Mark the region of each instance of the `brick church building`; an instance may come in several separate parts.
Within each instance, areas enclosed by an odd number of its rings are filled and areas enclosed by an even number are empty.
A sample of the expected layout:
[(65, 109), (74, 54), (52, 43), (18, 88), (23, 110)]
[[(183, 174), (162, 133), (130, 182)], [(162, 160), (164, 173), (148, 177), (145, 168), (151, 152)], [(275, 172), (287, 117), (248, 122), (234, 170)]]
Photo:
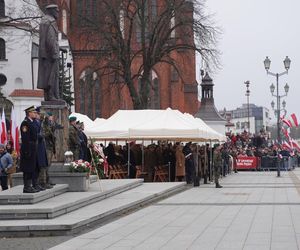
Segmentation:
[[(101, 66), (98, 60), (100, 55), (99, 50), (99, 40), (101, 40), (101, 33), (93, 32), (93, 28), (83, 23), (79, 17), (86, 17), (90, 19), (94, 17), (100, 18), (97, 14), (98, 0), (37, 0), (42, 8), (48, 4), (54, 3), (58, 4), (60, 9), (59, 26), (60, 30), (69, 40), (73, 58), (74, 76), (75, 104), (75, 111), (86, 114), (91, 118), (102, 117), (107, 118), (120, 109), (133, 109), (133, 104), (128, 89), (124, 84), (116, 84), (115, 75), (103, 75), (98, 70)], [(196, 113), (199, 105), (196, 76), (195, 51), (177, 50), (170, 53), (172, 57), (175, 61), (180, 74), (171, 65), (164, 63), (155, 64), (150, 77), (152, 87), (149, 94), (149, 103), (148, 107), (152, 109), (164, 109), (168, 107), (193, 114)], [(151, 0), (151, 5), (152, 11), (159, 15), (157, 9), (158, 3), (165, 0)], [(138, 57), (133, 64), (132, 71), (137, 71), (142, 63)], [(90, 31), (91, 37), (82, 36), (83, 31)], [(138, 44), (138, 38), (137, 34), (133, 43)], [(89, 39), (89, 44), (87, 47), (84, 39)], [(189, 38), (193, 43), (193, 35)], [(137, 79), (135, 84), (139, 84)]]

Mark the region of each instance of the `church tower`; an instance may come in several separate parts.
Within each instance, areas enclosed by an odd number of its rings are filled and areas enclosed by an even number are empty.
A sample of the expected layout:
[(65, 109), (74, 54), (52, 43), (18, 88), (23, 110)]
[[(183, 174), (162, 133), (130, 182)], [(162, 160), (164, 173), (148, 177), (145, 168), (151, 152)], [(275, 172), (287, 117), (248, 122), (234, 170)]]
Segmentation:
[(214, 129), (219, 132), (223, 134), (225, 134), (225, 125), (226, 121), (225, 119), (221, 117), (216, 108), (214, 102), (213, 89), (214, 85), (212, 79), (207, 72), (206, 72), (204, 77), (202, 78), (201, 89), (202, 96), (201, 101), (201, 105), (198, 111), (195, 115), (195, 117), (200, 118), (206, 123)]

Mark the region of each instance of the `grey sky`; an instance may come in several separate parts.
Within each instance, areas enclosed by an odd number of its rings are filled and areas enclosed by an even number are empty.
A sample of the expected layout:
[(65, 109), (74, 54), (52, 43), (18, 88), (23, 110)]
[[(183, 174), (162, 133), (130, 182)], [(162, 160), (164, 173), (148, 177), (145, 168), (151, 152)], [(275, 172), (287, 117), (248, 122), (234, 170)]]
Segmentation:
[(219, 46), (222, 53), (221, 60), (224, 67), (215, 73), (213, 77), (215, 85), (215, 102), (218, 109), (226, 108), (231, 109), (235, 108), (246, 102), (245, 92), (246, 88), (243, 83), (247, 80), (251, 81), (250, 92), (251, 90), (250, 102), (255, 104), (264, 106), (271, 109), (270, 104), (272, 100), (269, 88), (270, 84), (276, 82), (274, 77), (267, 76), (263, 65), (263, 61), (267, 55), (272, 60), (270, 72), (279, 73), (284, 71), (283, 61), (286, 55), (292, 60), (291, 67), (288, 75), (280, 77), (280, 92), (284, 93), (283, 87), (287, 81), (290, 87), (290, 92), (286, 98), (288, 114), (295, 113), (300, 121), (300, 43), (300, 0), (207, 0), (208, 11), (215, 14), (215, 18), (218, 26), (222, 27), (223, 33)]

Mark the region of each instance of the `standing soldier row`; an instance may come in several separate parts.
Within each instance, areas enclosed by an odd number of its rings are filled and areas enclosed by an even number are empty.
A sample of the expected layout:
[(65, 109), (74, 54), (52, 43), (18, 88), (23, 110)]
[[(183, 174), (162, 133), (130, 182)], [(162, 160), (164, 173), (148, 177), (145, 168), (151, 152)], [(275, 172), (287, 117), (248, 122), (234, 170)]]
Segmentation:
[(84, 123), (76, 120), (78, 119), (74, 116), (69, 116), (69, 121), (68, 143), (69, 150), (72, 151), (74, 160), (78, 160), (80, 159), (86, 161), (90, 161), (91, 157), (90, 152), (88, 148), (88, 142), (87, 137), (83, 131), (84, 131)]
[(44, 123), (44, 119), (46, 119), (40, 109), (35, 107), (36, 106), (31, 106), (25, 110), (26, 116), (22, 123), (20, 128), (21, 132), (21, 139), (22, 141), (20, 153), (20, 168), (23, 173), (24, 188), (23, 191), (25, 193), (33, 193), (45, 190), (46, 189), (52, 188), (52, 186), (49, 182), (49, 177), (48, 172), (49, 164), (46, 147), (46, 140), (48, 144), (49, 130), (53, 131), (50, 124)]

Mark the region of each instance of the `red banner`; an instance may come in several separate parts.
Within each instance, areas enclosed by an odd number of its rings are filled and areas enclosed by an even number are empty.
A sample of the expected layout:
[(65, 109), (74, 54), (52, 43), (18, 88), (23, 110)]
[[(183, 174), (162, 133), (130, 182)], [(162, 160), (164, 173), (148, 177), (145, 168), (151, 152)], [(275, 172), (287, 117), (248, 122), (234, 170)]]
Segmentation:
[(239, 156), (237, 157), (236, 168), (239, 169), (257, 169), (257, 158), (255, 157), (249, 157)]

